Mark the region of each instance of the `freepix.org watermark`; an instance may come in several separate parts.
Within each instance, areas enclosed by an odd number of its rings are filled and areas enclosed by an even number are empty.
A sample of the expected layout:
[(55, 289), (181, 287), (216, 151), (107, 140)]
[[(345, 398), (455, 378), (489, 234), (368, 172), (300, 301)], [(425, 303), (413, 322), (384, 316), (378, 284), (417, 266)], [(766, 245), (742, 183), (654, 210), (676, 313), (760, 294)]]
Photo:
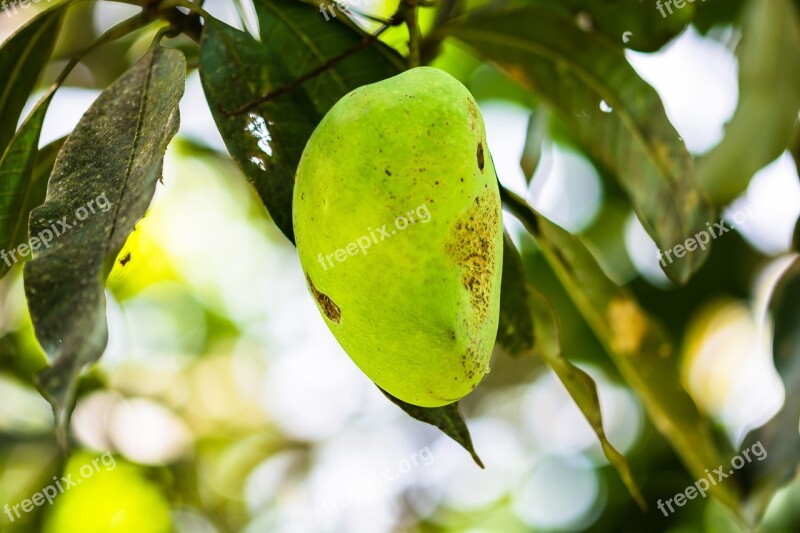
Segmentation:
[(23, 243), (9, 251), (0, 249), (0, 258), (9, 268), (43, 246), (49, 248), (53, 240), (72, 229), (97, 211), (106, 212), (111, 209), (112, 205), (104, 193), (90, 201), (84, 206), (79, 207), (74, 213), (75, 219), (68, 221), (68, 217), (64, 216), (61, 220), (50, 221), (51, 226), (41, 231), (35, 236), (31, 237), (28, 243)]
[[(726, 226), (724, 219), (713, 224), (710, 222), (706, 223), (707, 229), (695, 234), (693, 238), (688, 238), (683, 244), (679, 244), (665, 251), (658, 250), (657, 255), (660, 264), (665, 267), (667, 262), (671, 264), (675, 258), (679, 259), (684, 257), (688, 252), (692, 252), (698, 249), (705, 250), (706, 246), (713, 240), (736, 228), (733, 224)], [(743, 225), (747, 220), (758, 218), (761, 214), (760, 210), (756, 209), (749, 205), (743, 210), (739, 210), (732, 212), (730, 217), (736, 225)]]
[(345, 262), (350, 256), (354, 256), (360, 253), (366, 255), (367, 251), (373, 244), (377, 244), (395, 235), (400, 231), (404, 230), (411, 224), (419, 222), (426, 223), (432, 219), (426, 203), (415, 209), (397, 217), (394, 222), (395, 229), (387, 229), (387, 224), (382, 225), (381, 227), (374, 230), (370, 226), (366, 234), (349, 243), (343, 248), (337, 249), (336, 251), (326, 255), (319, 253), (317, 259), (326, 271), (330, 265), (331, 268), (335, 266), (333, 259), (339, 262)]
[(430, 466), (434, 461), (434, 456), (430, 449), (426, 446), (399, 462), (394, 470), (388, 469), (382, 472), (372, 472), (371, 479), (358, 488), (354, 494), (340, 496), (333, 501), (329, 500), (325, 501), (323, 505), (329, 516), (334, 516), (343, 509), (367, 499), (380, 488), (395, 482), (405, 475), (409, 473), (412, 468), (417, 468), (421, 466)]
[(50, 3), (53, 0), (2, 0), (0, 3), (0, 9), (5, 13), (7, 17), (11, 17), (17, 14), (20, 9), (26, 9), (31, 7), (34, 5), (44, 2)]
[(666, 516), (674, 512), (673, 503), (678, 507), (684, 506), (688, 500), (692, 500), (699, 495), (705, 499), (708, 490), (713, 486), (722, 481), (742, 468), (747, 464), (752, 462), (751, 452), (758, 461), (763, 461), (767, 456), (767, 452), (759, 440), (749, 448), (742, 451), (740, 455), (733, 457), (731, 461), (731, 469), (726, 470), (722, 464), (711, 472), (707, 468), (705, 472), (707, 476), (698, 480), (683, 491), (678, 493), (665, 501), (659, 499), (657, 503), (657, 508)]
[(101, 464), (107, 472), (116, 468), (116, 462), (111, 452), (106, 452), (92, 461), (81, 466), (79, 470), (80, 477), (73, 479), (73, 473), (60, 478), (53, 475), (53, 483), (45, 487), (20, 503), (13, 505), (5, 504), (3, 511), (11, 522), (21, 518), (23, 513), (28, 513), (37, 507), (41, 507), (46, 502), (51, 506), (56, 497), (77, 486), (85, 479), (91, 478), (94, 474), (101, 471)]
[(666, 18), (668, 14), (671, 15), (673, 14), (673, 4), (676, 9), (681, 9), (685, 7), (687, 3), (701, 2), (705, 2), (707, 0), (664, 0), (662, 3), (662, 0), (658, 0), (656, 3), (656, 7), (662, 15), (662, 18)]

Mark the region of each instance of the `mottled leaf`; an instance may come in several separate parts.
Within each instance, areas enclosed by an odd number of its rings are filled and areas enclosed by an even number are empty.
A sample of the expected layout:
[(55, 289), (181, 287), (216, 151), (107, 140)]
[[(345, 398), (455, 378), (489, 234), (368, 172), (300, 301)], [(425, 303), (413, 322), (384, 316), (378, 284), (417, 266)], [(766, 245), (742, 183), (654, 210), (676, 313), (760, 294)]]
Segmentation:
[[(705, 200), (696, 182), (691, 157), (667, 117), (660, 99), (654, 89), (641, 79), (627, 61), (622, 50), (591, 33), (581, 30), (572, 18), (563, 17), (547, 9), (532, 7), (469, 18), (450, 27), (450, 33), (496, 64), (511, 77), (543, 99), (575, 133), (594, 160), (616, 177), (629, 197), (640, 220), (662, 251), (684, 242), (706, 228), (705, 224), (715, 219), (714, 213)], [(663, 265), (666, 274), (677, 283), (684, 284), (704, 261), (707, 250), (698, 250)]]
[(39, 375), (40, 391), (54, 407), (60, 440), (65, 444), (65, 428), (77, 378), (82, 368), (100, 358), (107, 341), (104, 284), (114, 259), (138, 220), (146, 213), (160, 175), (166, 146), (179, 127), (178, 104), (183, 93), (186, 65), (181, 52), (154, 46), (129, 70), (101, 94), (66, 141), (57, 159), (48, 187), (45, 203), (31, 213), (30, 228), (31, 236), (52, 236), (51, 243), (35, 251), (24, 271), (25, 288), (35, 332), (52, 365)]
[[(629, 385), (637, 394), (654, 424), (674, 448), (694, 477), (698, 479), (705, 476), (705, 469), (715, 467), (724, 462), (722, 454), (715, 443), (708, 422), (700, 413), (688, 393), (681, 387), (671, 346), (664, 334), (663, 328), (642, 309), (628, 291), (613, 283), (605, 274), (590, 252), (577, 238), (539, 214), (520, 198), (507, 190), (501, 190), (504, 204), (525, 226), (538, 243), (547, 261)], [(718, 484), (711, 488), (711, 493), (734, 512), (738, 512), (738, 498), (734, 483)]]
[[(291, 206), (294, 175), (307, 140), (325, 113), (345, 94), (362, 85), (379, 81), (399, 73), (403, 65), (398, 56), (379, 41), (363, 47), (365, 35), (335, 19), (326, 22), (315, 7), (288, 0), (259, 0), (256, 4), (261, 30), (261, 43), (244, 33), (213, 19), (207, 21), (201, 42), (200, 71), (206, 96), (217, 125), (233, 158), (257, 191), (276, 224), (287, 237), (293, 241)], [(242, 112), (243, 107), (264, 95), (282, 88), (356, 46), (362, 48), (317, 76), (295, 86), (270, 100)]]
[(406, 403), (396, 398), (382, 389), (383, 394), (410, 416), (415, 419), (434, 426), (438, 428), (469, 452), (478, 467), (485, 468), (474, 448), (469, 431), (461, 413), (457, 402), (442, 407), (430, 408), (421, 407)]
[(38, 15), (7, 40), (0, 49), (0, 77), (3, 81), (0, 89), (0, 156), (4, 153), (15, 132), (18, 121), (25, 105), (52, 53), (62, 22), (64, 11), (64, 5), (59, 5)]
[(747, 492), (747, 512), (752, 514), (753, 521), (758, 521), (777, 490), (798, 476), (800, 461), (800, 258), (796, 258), (775, 288), (770, 307), (774, 322), (773, 333), (773, 352), (774, 364), (782, 379), (785, 387), (785, 402), (779, 412), (765, 425), (749, 433), (741, 449), (747, 449), (759, 442), (768, 455), (762, 460), (749, 462), (744, 469)]
[(533, 289), (528, 289), (526, 293), (536, 329), (537, 352), (553, 370), (577, 405), (599, 439), (604, 454), (610, 463), (615, 467), (628, 490), (639, 505), (644, 510), (647, 506), (634, 479), (630, 466), (625, 458), (610, 442), (605, 434), (600, 403), (596, 385), (593, 379), (585, 372), (571, 363), (563, 356), (561, 348), (562, 343), (554, 310), (547, 300)]
[(704, 188), (717, 205), (727, 204), (745, 191), (756, 172), (781, 155), (789, 144), (800, 109), (800, 20), (797, 6), (790, 0), (751, 0), (743, 16), (743, 35), (739, 50), (739, 104), (720, 144), (698, 162), (698, 176)]
[(501, 286), (500, 317), (496, 343), (510, 355), (515, 357), (531, 354), (534, 346), (534, 325), (528, 304), (526, 276), (520, 255), (507, 233), (504, 233), (503, 268)]

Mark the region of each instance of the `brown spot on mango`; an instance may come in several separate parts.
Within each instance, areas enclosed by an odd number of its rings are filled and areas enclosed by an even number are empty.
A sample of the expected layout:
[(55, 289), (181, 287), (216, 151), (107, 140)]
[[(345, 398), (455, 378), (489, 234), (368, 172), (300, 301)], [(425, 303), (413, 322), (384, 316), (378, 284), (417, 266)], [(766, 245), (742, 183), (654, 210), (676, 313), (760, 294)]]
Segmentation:
[(319, 291), (315, 286), (309, 275), (306, 273), (306, 277), (309, 288), (314, 298), (317, 302), (320, 308), (328, 319), (334, 323), (339, 324), (341, 319), (341, 311), (338, 305), (327, 295)]

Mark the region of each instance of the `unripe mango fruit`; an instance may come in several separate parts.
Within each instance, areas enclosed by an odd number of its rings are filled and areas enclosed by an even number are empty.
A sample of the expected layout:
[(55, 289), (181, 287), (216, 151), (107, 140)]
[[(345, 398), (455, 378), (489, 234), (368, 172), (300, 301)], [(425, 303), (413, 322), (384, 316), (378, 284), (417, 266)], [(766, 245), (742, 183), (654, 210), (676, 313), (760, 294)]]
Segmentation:
[(358, 367), (381, 388), (405, 402), (424, 407), (442, 406), (459, 400), (475, 388), (487, 370), (498, 327), (503, 240), (501, 205), (494, 167), (487, 146), (484, 124), (479, 109), (468, 90), (447, 72), (421, 66), (394, 77), (350, 92), (327, 113), (306, 144), (297, 172), (293, 195), (293, 222), (296, 244), (306, 281), (330, 330)]

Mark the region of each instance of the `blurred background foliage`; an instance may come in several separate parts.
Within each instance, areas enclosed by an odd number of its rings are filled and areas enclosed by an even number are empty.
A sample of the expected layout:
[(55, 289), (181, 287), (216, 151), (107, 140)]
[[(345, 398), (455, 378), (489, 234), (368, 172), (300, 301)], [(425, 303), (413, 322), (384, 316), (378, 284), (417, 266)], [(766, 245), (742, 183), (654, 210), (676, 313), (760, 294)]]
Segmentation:
[[(654, 503), (682, 491), (695, 481), (646, 415), (533, 241), (510, 215), (506, 221), (530, 280), (552, 302), (559, 317), (564, 353), (597, 381), (608, 438), (628, 459), (650, 510), (643, 514), (603, 455), (595, 436), (559, 381), (535, 359), (514, 359), (498, 352), (482, 385), (461, 403), (486, 470), (479, 470), (463, 450), (432, 428), (414, 421), (388, 402), (337, 346), (308, 296), (294, 249), (269, 219), (258, 196), (243, 179), (216, 130), (196, 71), (191, 71), (181, 106), (182, 129), (168, 151), (163, 179), (150, 210), (122, 250), (108, 283), (110, 343), (103, 357), (81, 380), (71, 433), (77, 451), (65, 460), (53, 442), (51, 410), (30, 379), (47, 361), (32, 333), (18, 265), (0, 283), (0, 505), (15, 504), (105, 452), (112, 452), (118, 465), (12, 523), (0, 514), (0, 531), (112, 532), (451, 532), (605, 531), (734, 532), (740, 528), (712, 499), (694, 500), (665, 518)], [(756, 214), (717, 240), (705, 265), (685, 287), (674, 286), (659, 269), (656, 247), (639, 222), (616, 180), (594, 162), (568, 127), (531, 94), (437, 28), (437, 17), (443, 9), (486, 10), (536, 4), (574, 18), (625, 51), (629, 63), (660, 95), (668, 115), (702, 169), (748, 150), (747, 145), (721, 146), (727, 128), (754, 145), (778, 127), (767, 113), (776, 83), (768, 77), (787, 66), (764, 55), (737, 54), (746, 22), (747, 1), (694, 2), (664, 19), (653, 2), (556, 0), (442, 0), (437, 8), (421, 10), (425, 59), (459, 78), (478, 99), (487, 124), (489, 145), (502, 183), (587, 244), (611, 279), (631, 289), (642, 306), (664, 323), (677, 349), (682, 383), (728, 445), (737, 448), (749, 430), (769, 420), (784, 401), (783, 385), (773, 367), (768, 306), (773, 288), (794, 257), (790, 244), (800, 210), (800, 182), (792, 152), (781, 149), (738, 191), (721, 191), (723, 214), (748, 210)], [(56, 95), (45, 122), (41, 146), (68, 134), (96, 96), (145, 52), (156, 30), (147, 28), (87, 55)], [(86, 1), (71, 6), (52, 58), (28, 111), (72, 55), (137, 10), (124, 4)], [(787, 533), (800, 530), (800, 484), (796, 480), (772, 498), (761, 530)], [(204, 8), (230, 25), (258, 33), (252, 5), (208, 0)], [(0, 40), (5, 39), (45, 4), (0, 15)], [(389, 17), (397, 7), (392, 1), (365, 0), (350, 4), (364, 12)], [(407, 50), (405, 29), (389, 29), (381, 38), (404, 54)], [(750, 28), (762, 44), (787, 23), (786, 19)], [(183, 37), (174, 41), (196, 66), (198, 49)], [(377, 25), (357, 16), (366, 29)]]

